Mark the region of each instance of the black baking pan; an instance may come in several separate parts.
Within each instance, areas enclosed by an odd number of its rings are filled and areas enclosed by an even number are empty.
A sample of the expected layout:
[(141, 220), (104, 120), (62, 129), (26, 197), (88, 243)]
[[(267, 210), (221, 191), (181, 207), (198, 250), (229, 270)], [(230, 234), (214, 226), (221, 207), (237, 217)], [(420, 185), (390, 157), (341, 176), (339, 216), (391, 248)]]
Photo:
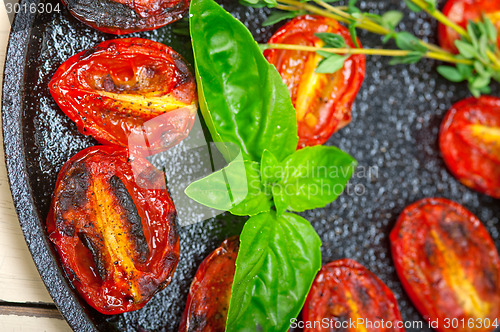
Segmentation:
[[(108, 330), (141, 331), (176, 331), (192, 278), (202, 260), (226, 238), (240, 232), (245, 220), (225, 214), (206, 220), (193, 218), (192, 223), (179, 227), (181, 246), (180, 261), (171, 284), (157, 295), (141, 310), (114, 316), (105, 316), (89, 307), (66, 281), (53, 247), (47, 240), (45, 222), (57, 174), (64, 162), (79, 151), (97, 143), (91, 138), (83, 136), (57, 106), (48, 91), (48, 82), (60, 64), (75, 53), (89, 48), (101, 41), (117, 37), (98, 32), (77, 21), (65, 9), (60, 13), (17, 13), (12, 27), (5, 68), (2, 112), (5, 155), (10, 184), (21, 227), (38, 270), (55, 303), (72, 328), (78, 331)], [(439, 125), (447, 109), (455, 102), (470, 95), (466, 86), (451, 83), (439, 77), (435, 70), (437, 62), (426, 59), (415, 65), (389, 66), (387, 58), (368, 57), (366, 69), (366, 78), (354, 105), (352, 123), (331, 138), (327, 144), (337, 146), (353, 155), (359, 162), (359, 170), (351, 182), (352, 191), (344, 194), (326, 208), (302, 213), (311, 222), (323, 241), (322, 254), (324, 263), (344, 257), (354, 258), (379, 276), (395, 293), (405, 320), (418, 321), (422, 319), (402, 289), (395, 272), (389, 249), (388, 235), (398, 216), (405, 206), (419, 199), (432, 196), (449, 198), (463, 204), (485, 223), (498, 248), (500, 244), (500, 201), (474, 192), (460, 184), (447, 170), (440, 156), (437, 141)], [(360, 1), (361, 10), (379, 13), (392, 9), (403, 10), (406, 16), (399, 28), (410, 31), (430, 42), (436, 42), (436, 23), (424, 14), (409, 13), (402, 1)], [(233, 0), (222, 3), (224, 7), (247, 25), (259, 42), (266, 41), (277, 27), (262, 28), (261, 23), (270, 12), (266, 9), (254, 9), (242, 6)], [(192, 61), (189, 39), (179, 30), (186, 29), (181, 22), (154, 31), (130, 35), (152, 39), (170, 46)], [(170, 165), (164, 167), (167, 174), (182, 177), (182, 169), (174, 166), (188, 163), (187, 154), (171, 154)], [(360, 31), (360, 38), (365, 47), (380, 47), (381, 37)], [(499, 96), (499, 87), (494, 85), (492, 94)], [(29, 0), (22, 3), (37, 4), (38, 0)]]

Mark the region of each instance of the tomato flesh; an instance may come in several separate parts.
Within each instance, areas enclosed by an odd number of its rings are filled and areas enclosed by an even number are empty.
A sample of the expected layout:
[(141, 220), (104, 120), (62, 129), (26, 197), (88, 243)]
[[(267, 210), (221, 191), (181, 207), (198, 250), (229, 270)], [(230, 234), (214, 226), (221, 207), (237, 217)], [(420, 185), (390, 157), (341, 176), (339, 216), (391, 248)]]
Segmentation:
[[(347, 125), (351, 120), (351, 106), (364, 79), (365, 73), (365, 55), (352, 55), (345, 62), (344, 67), (334, 74), (320, 74), (315, 72), (317, 65), (324, 58), (314, 52), (268, 49), (264, 53), (269, 62), (275, 66), (289, 90), (296, 113), (298, 126), (299, 148), (325, 143), (333, 133)], [(269, 39), (268, 43), (277, 44), (290, 44), (321, 47), (325, 44), (313, 34), (321, 32), (328, 32), (341, 35), (349, 47), (355, 47), (348, 30), (333, 19), (317, 16), (306, 15), (295, 18), (283, 26)]]
[[(392, 253), (397, 273), (408, 295), (420, 313), (428, 320), (439, 321), (436, 331), (493, 331), (495, 327), (481, 327), (478, 322), (484, 322), (488, 319), (492, 324), (500, 318), (500, 259), (493, 241), (482, 223), (470, 212), (458, 203), (440, 198), (427, 198), (410, 205), (403, 211), (390, 235)], [(465, 326), (449, 324), (453, 319), (466, 321)], [(470, 326), (467, 325), (469, 319), (476, 322)]]
[[(477, 21), (481, 20), (483, 14), (488, 17), (497, 28), (500, 29), (500, 2), (496, 0), (448, 0), (445, 5), (442, 11), (444, 15), (448, 17), (452, 21), (465, 29), (469, 21), (477, 22)], [(451, 28), (439, 22), (438, 27), (438, 37), (441, 47), (453, 53), (459, 53), (454, 43), (454, 41), (460, 39), (460, 37), (457, 32)], [(500, 35), (498, 41), (500, 46)]]
[(179, 331), (188, 331), (192, 332), (199, 331), (210, 332), (225, 331), (226, 322), (235, 270), (235, 264), (239, 247), (239, 238), (235, 236), (227, 239), (203, 261), (198, 270), (191, 285), (186, 307), (182, 317)]
[(168, 193), (165, 188), (164, 176), (145, 159), (136, 157), (132, 163), (127, 152), (124, 148), (108, 146), (95, 146), (79, 152), (64, 165), (58, 176), (47, 223), (47, 230), (50, 240), (55, 244), (64, 268), (71, 282), (83, 298), (94, 308), (104, 314), (116, 314), (139, 309), (158, 291), (162, 289), (170, 282), (179, 258), (179, 240), (176, 229), (176, 210)]
[[(314, 281), (305, 303), (302, 315), (304, 326), (304, 332), (317, 331), (404, 331), (402, 318), (394, 294), (379, 278), (356, 261), (349, 259), (342, 259), (325, 265), (319, 272)], [(382, 318), (387, 323), (384, 328), (380, 325)], [(351, 322), (359, 322), (359, 324), (348, 324)], [(328, 320), (328, 327), (323, 323)], [(392, 322), (388, 328), (387, 322)]]
[[(188, 65), (179, 54), (163, 44), (141, 38), (130, 38), (106, 41), (91, 49), (74, 55), (60, 66), (49, 84), (50, 91), (62, 111), (72, 119), (83, 134), (92, 136), (101, 143), (128, 146), (137, 154), (144, 155), (161, 152), (176, 144), (187, 136), (193, 124), (197, 107), (197, 97), (195, 80)], [(147, 147), (141, 146), (138, 137), (148, 140)]]
[(440, 131), (439, 142), (441, 153), (446, 164), (454, 176), (465, 185), (473, 189), (496, 198), (500, 198), (500, 98), (488, 96), (483, 96), (479, 98), (468, 98), (453, 105), (446, 115), (442, 123)]
[(79, 20), (88, 25), (102, 32), (119, 35), (135, 32), (153, 30), (180, 19), (186, 14), (189, 8), (190, 0), (97, 0), (92, 1), (76, 0), (62, 0), (63, 4), (66, 5), (70, 13)]

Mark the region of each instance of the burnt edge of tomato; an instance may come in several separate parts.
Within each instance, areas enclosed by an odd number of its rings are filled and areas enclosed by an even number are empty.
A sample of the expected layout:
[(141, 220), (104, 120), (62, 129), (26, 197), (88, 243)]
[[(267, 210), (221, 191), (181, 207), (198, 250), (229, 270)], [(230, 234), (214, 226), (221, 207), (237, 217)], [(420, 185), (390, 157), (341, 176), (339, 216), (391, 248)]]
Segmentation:
[[(200, 287), (200, 283), (207, 278), (224, 280), (222, 279), (228, 276), (211, 275), (207, 275), (207, 271), (211, 264), (217, 263), (217, 259), (224, 259), (226, 263), (231, 263), (235, 266), (237, 256), (239, 248), (239, 236), (233, 236), (223, 241), (221, 245), (208, 255), (202, 262), (198, 268), (191, 284), (189, 291), (185, 309), (182, 315), (178, 332), (191, 331), (196, 331), (206, 326), (208, 319), (209, 323), (215, 319), (224, 319), (224, 326), (215, 326), (221, 329), (225, 327), (225, 318), (227, 318), (227, 313), (228, 307), (224, 307), (225, 312), (221, 313), (216, 304), (210, 307), (206, 306), (206, 309), (215, 309), (216, 311), (209, 316), (206, 312), (200, 315), (195, 312), (202, 304), (194, 302), (196, 294), (201, 291), (209, 291)], [(219, 298), (212, 298), (210, 294), (206, 294), (203, 298), (215, 301)], [(229, 293), (231, 292), (231, 288), (234, 277), (234, 270), (233, 272), (229, 288)], [(224, 258), (220, 256), (229, 256)], [(230, 305), (228, 300), (227, 305)]]
[[(67, 7), (70, 13), (81, 22), (93, 28), (105, 33), (120, 35), (136, 32), (147, 31), (156, 29), (176, 21), (180, 19), (186, 15), (189, 9), (190, 0), (180, 0), (172, 7), (166, 7), (161, 12), (152, 15), (144, 16), (139, 13), (131, 7), (113, 0), (100, 0), (96, 1), (74, 0), (62, 0), (63, 4)], [(166, 3), (176, 1), (160, 0)]]
[[(139, 203), (134, 200), (122, 179), (116, 174), (122, 174), (135, 191), (150, 191), (136, 186), (135, 182), (131, 184), (133, 175), (124, 173), (131, 172), (130, 160), (125, 149), (111, 146), (94, 146), (79, 152), (66, 163), (59, 173), (47, 222), (47, 234), (57, 249), (62, 266), (71, 284), (90, 306), (104, 314), (117, 314), (142, 308), (152, 297), (155, 293), (166, 287), (171, 280), (179, 259), (179, 239), (175, 223), (176, 215), (173, 203), (166, 190), (157, 191), (158, 195), (152, 194), (161, 205), (159, 212), (158, 205), (150, 206), (148, 215), (142, 214), (148, 220), (143, 222), (137, 207)], [(92, 158), (115, 158), (111, 161), (99, 159), (98, 162), (107, 162), (106, 175), (110, 177), (105, 181), (103, 189), (97, 188), (111, 197), (111, 201), (99, 200), (96, 190), (96, 174), (93, 169), (88, 168), (86, 162), (97, 163)], [(157, 237), (154, 250), (159, 252), (158, 256), (150, 251), (144, 231), (145, 224), (149, 224), (150, 218), (159, 218), (156, 223), (161, 219), (160, 229), (150, 225), (149, 233), (151, 237)], [(107, 251), (105, 243), (107, 236), (111, 236), (118, 247), (113, 248), (118, 251), (127, 244), (131, 254), (127, 254), (125, 262), (119, 254), (112, 255)], [(97, 225), (95, 218), (100, 218), (98, 210), (104, 205), (118, 214), (119, 221), (101, 220), (105, 224)], [(135, 162), (145, 163), (150, 171), (160, 172), (145, 160), (136, 158)], [(117, 300), (120, 295), (122, 300), (121, 305), (109, 304), (109, 299)], [(125, 267), (119, 271), (117, 266), (123, 263)], [(106, 204), (117, 204), (118, 209), (112, 207)], [(107, 277), (110, 271), (112, 279), (110, 283)], [(96, 202), (89, 202), (89, 197), (95, 198)], [(143, 181), (154, 181), (158, 176)], [(105, 229), (113, 229), (110, 235)], [(122, 236), (129, 242), (124, 244)], [(118, 212), (122, 210), (122, 219)], [(106, 296), (107, 300), (99, 296)], [(123, 281), (129, 284), (124, 286)], [(116, 234), (121, 237), (117, 239)]]

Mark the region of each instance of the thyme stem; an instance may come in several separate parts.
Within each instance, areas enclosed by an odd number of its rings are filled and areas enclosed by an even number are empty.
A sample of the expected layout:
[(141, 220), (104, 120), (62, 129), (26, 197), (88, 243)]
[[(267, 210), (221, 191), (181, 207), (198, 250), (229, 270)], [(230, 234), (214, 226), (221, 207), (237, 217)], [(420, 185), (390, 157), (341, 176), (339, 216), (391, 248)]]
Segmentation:
[[(366, 18), (362, 20), (355, 18), (350, 14), (346, 12), (344, 7), (335, 7), (321, 0), (312, 0), (318, 5), (322, 7), (322, 8), (298, 1), (294, 0), (278, 0), (278, 2), (291, 6), (294, 10), (301, 9), (306, 10), (312, 13), (331, 18), (344, 23), (348, 23), (357, 22), (359, 28), (381, 35), (388, 35), (392, 31), (371, 20)], [(426, 47), (430, 51), (434, 53), (440, 53), (444, 55), (442, 58), (452, 58), (453, 54), (443, 49), (436, 45), (430, 44), (420, 39), (420, 44)], [(284, 7), (279, 9), (286, 9)]]
[[(380, 49), (358, 48), (325, 48), (312, 46), (289, 44), (263, 44), (269, 49), (293, 50), (300, 51), (306, 51), (311, 52), (322, 51), (334, 54), (362, 54), (369, 55), (390, 56), (397, 57), (410, 55), (413, 52), (405, 50)], [(453, 56), (437, 52), (429, 51), (423, 55), (427, 58), (434, 59), (454, 63), (459, 63), (471, 65), (473, 62), (467, 59), (460, 59)]]

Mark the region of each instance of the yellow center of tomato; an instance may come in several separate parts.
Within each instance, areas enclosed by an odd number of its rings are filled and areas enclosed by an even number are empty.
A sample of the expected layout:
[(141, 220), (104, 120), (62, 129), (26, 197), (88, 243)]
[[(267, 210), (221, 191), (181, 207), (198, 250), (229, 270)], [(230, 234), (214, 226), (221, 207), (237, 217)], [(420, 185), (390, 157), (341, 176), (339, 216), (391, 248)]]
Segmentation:
[(472, 317), (481, 318), (488, 317), (490, 310), (490, 303), (484, 302), (479, 295), (475, 287), (469, 279), (460, 263), (460, 258), (455, 255), (454, 252), (447, 248), (443, 243), (435, 230), (431, 230), (430, 233), (434, 241), (438, 251), (444, 262), (443, 270), (442, 272), (446, 282), (452, 289), (457, 300), (465, 312)]
[(197, 107), (193, 104), (187, 104), (177, 99), (170, 93), (160, 97), (149, 94), (140, 95), (136, 94), (122, 94), (103, 91), (96, 91), (95, 93), (111, 99), (113, 104), (113, 110), (116, 106), (123, 110), (127, 110), (132, 113), (139, 116), (145, 113), (153, 115), (163, 114), (173, 110), (188, 107), (195, 109)]
[[(317, 117), (313, 114), (308, 112), (311, 106), (312, 105), (316, 104), (316, 99), (321, 98), (322, 88), (328, 84), (328, 74), (319, 74), (315, 72), (316, 67), (323, 58), (323, 57), (315, 53), (313, 53), (308, 56), (297, 92), (297, 98), (295, 104), (297, 119), (300, 122), (304, 122), (310, 127), (314, 128), (318, 121)], [(325, 44), (320, 40), (314, 43), (314, 47), (321, 47)]]
[(467, 126), (466, 130), (467, 130), (474, 143), (480, 148), (484, 151), (493, 156), (500, 161), (500, 127), (496, 127), (479, 124), (474, 124)]
[[(361, 322), (357, 320), (362, 318), (359, 312), (359, 309), (355, 301), (353, 300), (352, 295), (347, 289), (345, 293), (345, 294), (348, 306), (349, 306), (351, 313), (351, 317), (350, 317), (352, 321)], [(367, 330), (364, 324), (356, 324), (357, 329), (356, 330), (360, 332), (367, 332)]]
[[(122, 207), (114, 201), (117, 198), (109, 194), (109, 184), (106, 184), (104, 180), (100, 179), (96, 179), (93, 184), (93, 189), (95, 200), (96, 217), (94, 223), (96, 228), (102, 235), (105, 250), (109, 255), (113, 271), (112, 276), (116, 285), (123, 285), (125, 288), (129, 288), (132, 296), (135, 302), (140, 301), (140, 292), (137, 287), (136, 283), (131, 281), (134, 277), (135, 266), (132, 259), (134, 253), (130, 251), (130, 247), (131, 239), (128, 239), (129, 233), (123, 211), (119, 211)], [(114, 262), (120, 262), (115, 265)]]

